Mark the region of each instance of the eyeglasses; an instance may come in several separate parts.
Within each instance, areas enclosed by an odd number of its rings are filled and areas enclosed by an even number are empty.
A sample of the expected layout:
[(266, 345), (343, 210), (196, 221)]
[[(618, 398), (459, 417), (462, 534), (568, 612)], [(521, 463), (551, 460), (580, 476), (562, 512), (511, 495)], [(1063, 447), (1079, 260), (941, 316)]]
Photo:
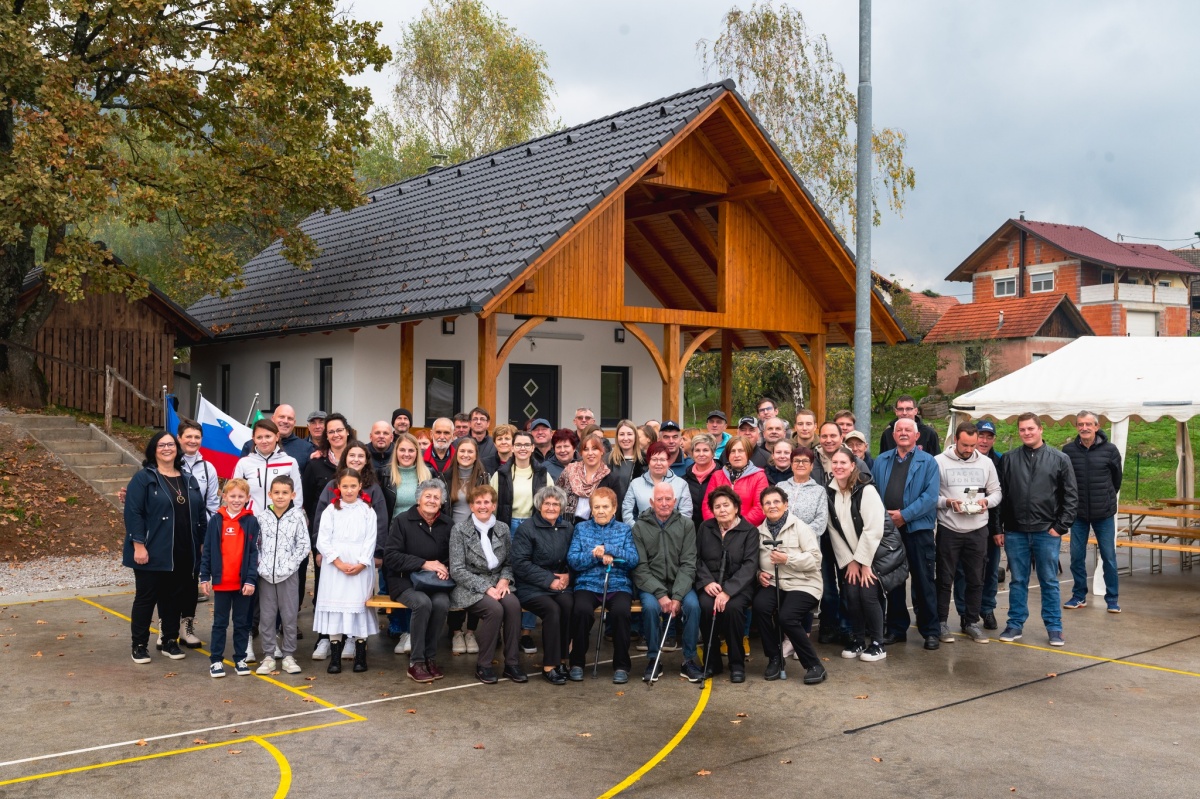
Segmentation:
[(528, 442), (523, 442), (519, 443), (515, 443), (513, 448), (532, 448), (532, 443)]
[(793, 465), (811, 465), (812, 461), (807, 458), (797, 458), (792, 461)]
[(155, 449), (162, 450), (175, 449), (176, 445), (172, 442), (163, 442), (157, 445)]

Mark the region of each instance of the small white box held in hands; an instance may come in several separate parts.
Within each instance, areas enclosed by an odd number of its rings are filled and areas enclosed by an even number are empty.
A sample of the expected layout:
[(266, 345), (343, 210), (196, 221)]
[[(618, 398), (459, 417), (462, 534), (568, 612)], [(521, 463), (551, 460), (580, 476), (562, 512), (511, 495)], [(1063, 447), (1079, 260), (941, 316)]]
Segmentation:
[(966, 487), (963, 492), (967, 495), (967, 499), (963, 506), (963, 512), (972, 515), (984, 512), (984, 508), (978, 503), (978, 496), (981, 489), (976, 487)]

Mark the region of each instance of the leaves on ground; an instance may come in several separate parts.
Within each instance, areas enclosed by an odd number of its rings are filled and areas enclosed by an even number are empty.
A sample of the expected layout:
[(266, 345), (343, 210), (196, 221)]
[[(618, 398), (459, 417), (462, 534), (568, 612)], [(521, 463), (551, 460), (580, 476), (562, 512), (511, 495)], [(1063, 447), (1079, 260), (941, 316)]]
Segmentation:
[(1055, 678), (1059, 675), (1056, 673), (1051, 672), (1046, 675), (1049, 678)]
[(407, 715), (408, 714), (415, 714), (417, 713), (416, 709), (411, 708), (406, 710)]
[(135, 745), (143, 747), (148, 745), (147, 741), (143, 740), (145, 739), (141, 739), (137, 741)]
[(584, 733), (579, 733), (578, 732), (577, 737), (585, 738), (588, 738), (592, 737), (592, 734), (587, 732), (582, 732)]
[(869, 698), (869, 695), (856, 695), (854, 698), (857, 700), (865, 700)]
[(242, 754), (243, 750), (237, 749), (231, 749), (227, 752), (232, 755), (238, 755)]
[(208, 741), (204, 739), (200, 738), (195, 738), (193, 743), (197, 745), (204, 745), (208, 743)]
[(881, 763), (882, 762), (882, 758), (878, 757), (872, 757), (872, 760), (877, 763)]
[(481, 743), (477, 743), (473, 745), (473, 748), (477, 750), (481, 750), (485, 749), (485, 745)]
[(792, 764), (793, 761), (790, 759), (783, 759), (779, 761), (782, 764)]
[(736, 714), (737, 719), (738, 718), (749, 718), (748, 714), (743, 712), (740, 712)]
[(164, 675), (164, 678), (172, 678), (178, 676), (176, 672), (169, 672)]
[(695, 774), (704, 777), (709, 776), (712, 772), (706, 769), (702, 769)]

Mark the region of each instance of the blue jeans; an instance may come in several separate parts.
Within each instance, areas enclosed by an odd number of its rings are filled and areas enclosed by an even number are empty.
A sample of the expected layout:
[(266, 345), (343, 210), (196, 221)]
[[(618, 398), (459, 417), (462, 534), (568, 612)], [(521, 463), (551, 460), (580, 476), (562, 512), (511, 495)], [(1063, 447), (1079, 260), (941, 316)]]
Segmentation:
[(210, 643), (210, 663), (217, 663), (223, 660), (229, 623), (232, 616), (234, 630), (233, 637), (233, 661), (240, 661), (244, 659), (251, 633), (253, 606), (253, 596), (245, 596), (238, 590), (213, 590), (213, 607), (214, 617)]
[[(995, 611), (997, 602), (999, 568), (1001, 553), (1001, 548), (995, 544), (994, 536), (988, 535), (987, 552), (981, 606), (981, 614), (985, 615)], [(956, 573), (954, 585), (954, 601), (959, 617), (965, 616), (965, 577), (961, 562)]]
[(821, 633), (828, 634), (831, 630), (847, 636), (853, 632), (845, 597), (839, 589), (842, 588), (840, 575), (830, 538), (836, 532), (826, 531), (820, 538), (822, 558), (822, 575), (824, 588), (820, 602)]
[[(388, 635), (396, 636), (410, 632), (411, 610), (407, 609), (394, 609), (390, 611), (387, 617), (389, 621)], [(386, 577), (386, 569), (382, 568), (378, 570), (379, 589), (381, 594), (389, 594)]]
[[(684, 659), (697, 662), (697, 649), (699, 637), (701, 611), (697, 595), (694, 590), (688, 592), (681, 601), (682, 629), (682, 646)], [(642, 606), (643, 632), (647, 646), (647, 657), (651, 664), (658, 653), (662, 637), (661, 620), (663, 616), (655, 595), (648, 592), (640, 592), (640, 601)]]
[[(922, 637), (938, 636), (940, 629), (937, 608), (937, 598), (935, 577), (936, 567), (936, 549), (934, 533), (931, 529), (908, 532), (901, 530), (901, 536), (906, 552), (910, 575), (911, 595), (918, 629)], [(903, 584), (887, 593), (886, 629), (898, 638), (906, 635), (910, 622)]]
[(1072, 599), (1085, 600), (1088, 593), (1086, 563), (1087, 546), (1089, 527), (1094, 531), (1098, 546), (1099, 560), (1102, 565), (1105, 585), (1105, 600), (1107, 604), (1116, 604), (1118, 597), (1118, 573), (1116, 559), (1115, 534), (1115, 516), (1092, 521), (1077, 518), (1071, 528), (1070, 554), (1071, 560), (1071, 573), (1074, 580)]
[(1060, 537), (1046, 532), (1023, 532), (1005, 531), (1005, 550), (1007, 555), (1010, 575), (1009, 590), (1009, 612), (1007, 626), (1021, 630), (1028, 617), (1028, 590), (1032, 558), (1035, 562), (1041, 595), (1041, 615), (1047, 631), (1062, 631), (1062, 625), (1058, 576)]

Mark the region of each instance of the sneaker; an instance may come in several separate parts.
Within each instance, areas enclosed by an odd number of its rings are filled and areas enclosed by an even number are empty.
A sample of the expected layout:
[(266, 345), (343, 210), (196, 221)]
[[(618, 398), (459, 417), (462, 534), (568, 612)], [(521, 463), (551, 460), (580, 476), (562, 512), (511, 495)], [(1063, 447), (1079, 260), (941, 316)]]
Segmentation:
[(329, 639), (325, 638), (320, 638), (317, 642), (312, 655), (312, 660), (317, 661), (328, 659), (331, 652)]
[(809, 685), (819, 684), (825, 680), (827, 676), (827, 671), (820, 663), (806, 670), (803, 680), (804, 684)]
[(967, 636), (975, 643), (986, 644), (990, 642), (990, 638), (980, 627), (977, 623), (967, 625), (964, 631)]
[(282, 663), (282, 669), (285, 673), (292, 674), (296, 674), (301, 673), (302, 670), (293, 656), (289, 655), (283, 658)]
[(250, 667), (245, 660), (235, 662), (235, 673), (239, 676), (247, 676), (252, 673)]
[(1049, 644), (1053, 647), (1061, 647), (1065, 645), (1065, 641), (1061, 631), (1053, 630), (1048, 632)]
[(567, 678), (556, 668), (541, 671), (543, 679), (553, 685), (558, 686), (565, 685)]
[(442, 669), (438, 665), (435, 660), (431, 658), (426, 661), (426, 668), (434, 680), (438, 680), (443, 679), (445, 675)]
[(210, 664), (210, 677), (215, 678), (222, 678), (227, 675), (221, 662), (215, 662)]
[(528, 654), (533, 654), (537, 652), (537, 648), (534, 640), (532, 636), (528, 634), (524, 634), (520, 637), (519, 646), (522, 652)]
[(198, 593), (197, 600), (196, 598), (197, 603), (204, 603), (209, 601), (208, 595), (203, 593)]
[(648, 652), (648, 645), (645, 640), (643, 640), (635, 645), (635, 650), (641, 652)]
[(151, 658), (148, 652), (147, 646), (143, 644), (144, 645), (133, 645), (132, 647), (131, 654), (133, 662), (137, 664), (147, 664), (151, 662)]
[(582, 667), (574, 666), (569, 669), (568, 676), (568, 680), (576, 682), (582, 682), (584, 679), (584, 671)]
[(199, 637), (195, 635), (195, 622), (194, 617), (185, 617), (181, 619), (181, 627), (180, 640), (183, 645), (189, 648), (197, 648), (201, 647), (203, 643)]
[(523, 684), (528, 682), (528, 676), (523, 670), (519, 664), (513, 665), (505, 665), (502, 671), (502, 676), (512, 682), (519, 684)]
[(1086, 598), (1080, 598), (1072, 597), (1062, 606), (1066, 609), (1078, 609), (1086, 607), (1087, 603)]
[(247, 642), (247, 647), (244, 660), (247, 663), (251, 663), (258, 662), (253, 646), (253, 640)]
[(845, 647), (841, 653), (841, 657), (845, 659), (856, 659), (861, 655), (865, 648), (861, 641), (854, 641)]
[(464, 640), (467, 654), (477, 654), (479, 651), (479, 646), (474, 632), (469, 630), (464, 633)]
[(346, 637), (343, 651), (342, 658), (352, 660), (354, 657), (356, 648), (354, 638)]
[(412, 649), (411, 642), (411, 635), (408, 633), (401, 633), (397, 643), (393, 651), (396, 654), (410, 654)]
[(173, 660), (179, 660), (184, 659), (186, 655), (179, 646), (177, 639), (170, 639), (164, 642), (163, 650), (163, 654)]
[(949, 624), (943, 620), (940, 625), (939, 638), (941, 642), (952, 643), (955, 641), (955, 637), (951, 630)]
[(410, 664), (407, 670), (407, 676), (411, 679), (419, 683), (432, 683), (434, 680), (433, 676), (429, 673), (424, 662), (417, 661)]
[(1022, 638), (1022, 630), (1011, 626), (1006, 626), (1004, 630), (999, 636), (999, 640), (1003, 642), (1013, 642)]
[(628, 683), (629, 675), (627, 671), (622, 669), (618, 669), (614, 671), (613, 679), (613, 683), (619, 685)]
[(269, 656), (264, 658), (262, 662), (256, 671), (257, 674), (262, 675), (269, 675), (276, 670), (276, 660), (272, 657)]
[(665, 671), (661, 661), (656, 665), (652, 662), (647, 665), (643, 677), (643, 682), (652, 683), (658, 681)]
[(157, 637), (156, 644), (156, 651), (162, 652), (163, 646), (163, 636), (160, 632)]
[(452, 653), (456, 655), (467, 653), (464, 635), (461, 631), (454, 631), (452, 638)]
[(785, 637), (782, 649), (782, 658), (786, 660), (788, 657), (798, 660), (798, 656), (795, 652), (794, 647), (790, 639)]
[(860, 660), (866, 662), (873, 662), (885, 659), (887, 655), (886, 651), (881, 643), (876, 641), (862, 651), (859, 656)]
[(281, 648), (277, 644), (273, 649), (273, 657), (277, 660), (281, 659), (283, 655)]
[(667, 638), (665, 643), (662, 647), (662, 650), (666, 652), (671, 652), (678, 651), (680, 647), (676, 638), (672, 636)]
[(990, 611), (983, 614), (983, 626), (985, 630), (994, 630), (998, 629), (998, 624), (994, 612)]
[(702, 682), (704, 678), (703, 671), (698, 664), (690, 660), (686, 660), (681, 666), (680, 672), (681, 676), (685, 677), (689, 682), (694, 683)]
[(1122, 612), (1120, 606), (1115, 602), (1111, 602), (1107, 604), (1107, 612), (1109, 613), (1118, 614)]
[(498, 680), (493, 669), (489, 666), (487, 667), (477, 667), (475, 670), (475, 676), (481, 683), (488, 684), (496, 684)]
[(906, 642), (907, 638), (907, 633), (895, 634), (891, 632), (885, 632), (882, 642), (885, 645), (889, 645)]

